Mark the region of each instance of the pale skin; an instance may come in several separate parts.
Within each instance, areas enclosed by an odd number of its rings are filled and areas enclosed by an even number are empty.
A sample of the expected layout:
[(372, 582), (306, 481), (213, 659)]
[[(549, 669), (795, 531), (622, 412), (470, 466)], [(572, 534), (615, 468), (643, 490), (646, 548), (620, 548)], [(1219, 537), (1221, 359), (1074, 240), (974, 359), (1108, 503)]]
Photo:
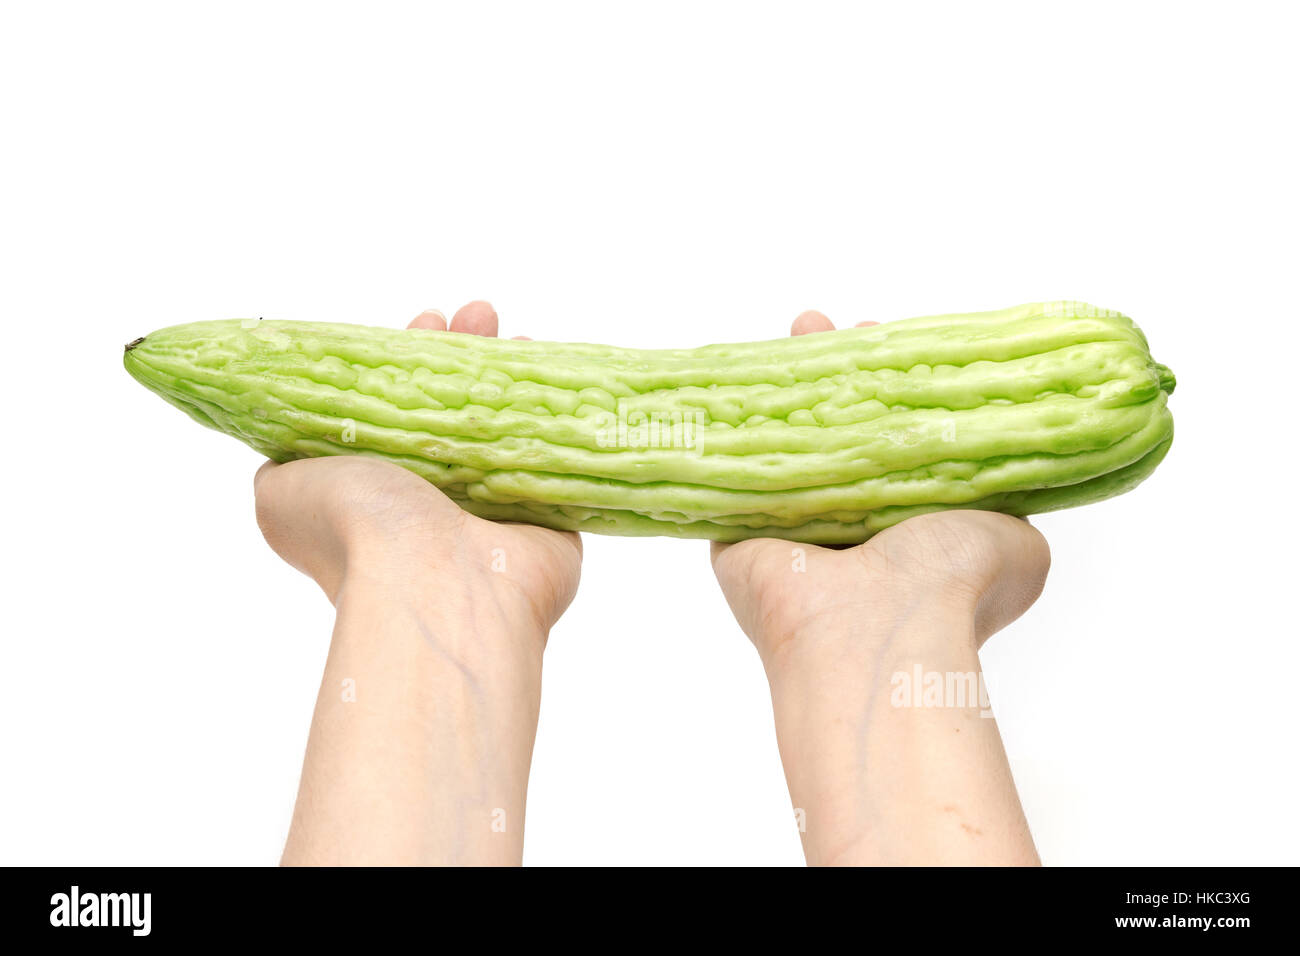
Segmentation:
[[(255, 480), (258, 521), (272, 549), (317, 582), (336, 608), (336, 622), (311, 727), (295, 811), (282, 861), (287, 864), (520, 864), (522, 857), (526, 789), (540, 701), (542, 659), (548, 633), (577, 592), (582, 550), (579, 535), (524, 525), (492, 523), (469, 515), (421, 478), (388, 463), (351, 456), (264, 465)], [(965, 706), (894, 706), (891, 679), (903, 672), (979, 673), (978, 646), (1034, 603), (1050, 564), (1046, 541), (1024, 520), (989, 513), (956, 511), (910, 519), (857, 547), (837, 550), (765, 538), (711, 549), (714, 572), (737, 621), (759, 652), (769, 678), (779, 748), (808, 864), (1036, 864), (1038, 860), (997, 730), (976, 699)], [(410, 326), (496, 336), (498, 315), (485, 301), (459, 309), (449, 324), (437, 311), (422, 312)], [(796, 318), (792, 335), (833, 329), (827, 317), (811, 311)]]

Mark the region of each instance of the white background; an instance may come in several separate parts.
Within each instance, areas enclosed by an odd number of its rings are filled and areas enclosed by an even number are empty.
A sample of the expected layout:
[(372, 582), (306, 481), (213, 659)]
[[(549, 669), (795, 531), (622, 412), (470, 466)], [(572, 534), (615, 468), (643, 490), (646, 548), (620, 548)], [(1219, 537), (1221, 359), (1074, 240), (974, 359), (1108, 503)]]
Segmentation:
[[(55, 864), (275, 863), (286, 831), (332, 617), (324, 598), (265, 547), (252, 519), (253, 451), (196, 425), (133, 382), (120, 367), (122, 343), (162, 326), (209, 318), (253, 316), (402, 325), (419, 310), (490, 298), (507, 334), (652, 347), (778, 337), (801, 309), (820, 308), (842, 324), (1074, 297), (1132, 314), (1179, 379), (1173, 452), (1149, 482), (1122, 499), (1038, 519), (1054, 550), (1054, 569), (1039, 604), (982, 653), (1000, 725), (1041, 855), (1049, 864), (1297, 863), (1295, 610), (1298, 191), (1296, 28), (1282, 5), (1026, 4), (225, 4), (6, 4), (0, 30), (4, 442), (3, 657), (0, 663), (0, 862)], [(551, 636), (528, 808), (526, 863), (799, 864), (802, 858), (777, 755), (763, 670), (715, 587), (703, 542), (588, 538), (580, 596)]]

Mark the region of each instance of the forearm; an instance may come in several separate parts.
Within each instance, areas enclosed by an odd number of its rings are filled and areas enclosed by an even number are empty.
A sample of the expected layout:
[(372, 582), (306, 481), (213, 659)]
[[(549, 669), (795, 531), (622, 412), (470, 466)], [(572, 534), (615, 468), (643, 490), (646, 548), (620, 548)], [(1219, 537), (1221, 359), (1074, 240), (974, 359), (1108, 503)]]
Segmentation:
[(388, 574), (349, 577), (339, 591), (335, 630), (312, 723), (296, 808), (283, 859), (284, 864), (517, 864), (521, 861), (526, 787), (540, 699), (541, 653), (545, 638), (502, 612), (488, 596), (427, 579), (412, 583)]
[(802, 811), (804, 851), (809, 864), (1034, 864), (1038, 861), (994, 720), (981, 699), (982, 680), (969, 613), (921, 606), (878, 620), (822, 623), (821, 632), (778, 644), (782, 650), (766, 663), (771, 682), (778, 741), (794, 806)]

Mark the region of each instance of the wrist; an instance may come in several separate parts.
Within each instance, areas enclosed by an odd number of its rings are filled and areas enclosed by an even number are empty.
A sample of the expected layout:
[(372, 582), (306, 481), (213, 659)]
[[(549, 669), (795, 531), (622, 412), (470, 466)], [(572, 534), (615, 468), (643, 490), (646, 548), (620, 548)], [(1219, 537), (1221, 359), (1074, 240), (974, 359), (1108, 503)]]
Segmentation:
[(505, 675), (539, 677), (547, 632), (487, 583), (455, 561), (438, 562), (431, 554), (410, 560), (392, 555), (381, 557), (359, 557), (350, 561), (334, 601), (340, 620), (344, 615), (377, 625), (335, 631), (335, 640), (369, 643), (391, 639), (394, 629), (376, 626), (381, 622), (401, 622), (398, 632), (419, 646), (418, 659), (436, 669), (452, 667), (477, 680), (494, 680)]
[(917, 590), (881, 588), (884, 598), (829, 608), (807, 616), (797, 624), (779, 631), (769, 630), (754, 638), (771, 683), (815, 681), (830, 673), (867, 675), (918, 661), (963, 659), (976, 653), (975, 624), (978, 596), (954, 591), (929, 589)]

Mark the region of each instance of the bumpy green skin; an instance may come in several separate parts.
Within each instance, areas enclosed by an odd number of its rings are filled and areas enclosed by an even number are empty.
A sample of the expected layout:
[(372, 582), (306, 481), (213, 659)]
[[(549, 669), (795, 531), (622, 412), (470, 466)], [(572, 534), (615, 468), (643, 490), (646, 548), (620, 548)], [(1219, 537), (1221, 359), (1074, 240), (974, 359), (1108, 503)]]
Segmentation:
[(393, 461), (426, 478), (475, 515), (560, 528), (620, 535), (668, 535), (731, 541), (767, 535), (815, 543), (855, 543), (912, 515), (948, 508), (977, 508), (1024, 515), (1092, 502), (1127, 491), (1151, 473), (1169, 448), (1173, 427), (1166, 403), (1175, 381), (1170, 370), (1152, 360), (1144, 335), (1129, 318), (1081, 303), (1055, 302), (966, 315), (936, 316), (765, 342), (652, 352), (595, 345), (503, 340), (452, 333), (293, 322), (232, 320), (168, 327), (126, 347), (125, 367), (139, 381), (204, 424), (234, 436), (276, 461), (337, 454), (361, 454)]

